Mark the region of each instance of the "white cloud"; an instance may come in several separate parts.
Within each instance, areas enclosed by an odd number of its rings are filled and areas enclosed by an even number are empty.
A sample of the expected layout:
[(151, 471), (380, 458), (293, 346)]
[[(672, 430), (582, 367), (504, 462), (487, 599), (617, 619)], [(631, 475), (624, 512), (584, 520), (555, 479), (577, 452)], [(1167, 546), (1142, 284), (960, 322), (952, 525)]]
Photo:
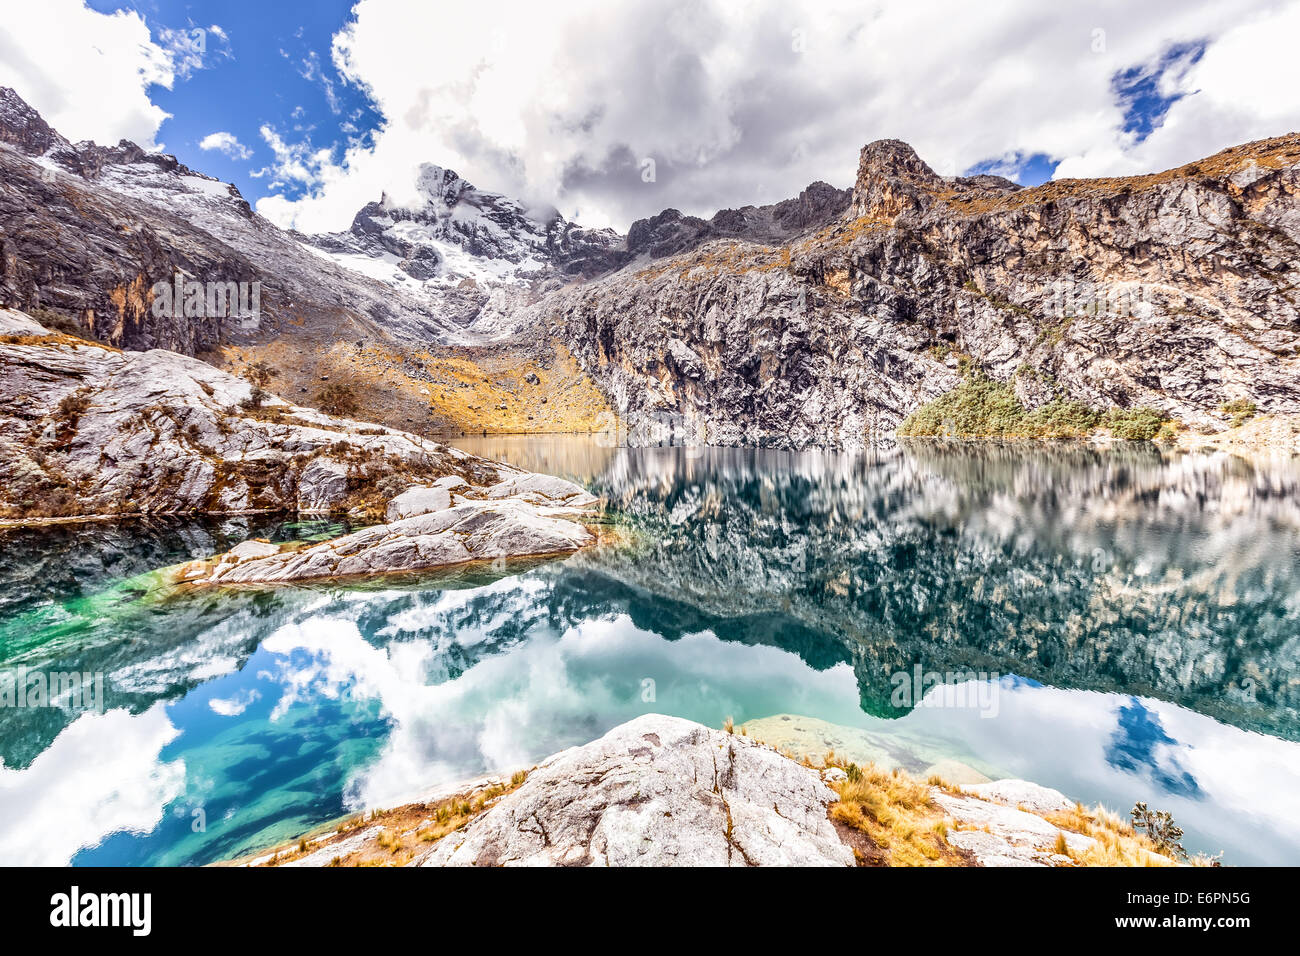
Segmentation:
[(261, 698), (261, 694), (257, 689), (249, 688), (237, 693), (229, 698), (214, 698), (209, 701), (210, 708), (220, 716), (237, 716), (243, 713), (250, 706)]
[(123, 830), (147, 834), (161, 822), (165, 806), (184, 791), (186, 766), (182, 760), (161, 761), (161, 750), (179, 734), (160, 703), (138, 715), (121, 710), (80, 715), (25, 769), (6, 768), (0, 761), (0, 859), (8, 866), (65, 866), (81, 848), (98, 845), (109, 834)]
[(173, 69), (178, 79), (186, 79), (194, 72), (204, 68), (208, 47), (209, 33), (216, 40), (222, 41), (226, 39), (224, 32), (219, 27), (207, 28), (189, 26), (182, 28), (161, 27), (157, 32), (157, 41), (170, 53)]
[[(276, 679), (284, 689), (273, 717), (317, 696), (377, 701), (392, 727), (380, 753), (348, 782), (344, 798), (351, 809), (393, 805), (416, 798), (421, 791), (491, 769), (511, 769), (590, 738), (648, 710), (665, 710), (717, 725), (726, 713), (743, 714), (744, 699), (779, 698), (797, 705), (817, 700), (824, 714), (845, 720), (858, 712), (858, 694), (852, 670), (845, 664), (818, 672), (784, 650), (722, 641), (708, 632), (670, 640), (637, 628), (625, 614), (585, 622), (556, 635), (543, 625), (530, 630), (528, 639), (482, 655), (474, 665), (451, 680), (430, 680), (446, 663), (448, 641), (467, 646), (506, 626), (533, 605), (538, 579), (508, 578), (487, 587), (423, 596), (416, 606), (393, 615), (380, 635), (403, 635), (378, 646), (363, 636), (355, 621), (324, 615), (283, 626), (262, 644), (283, 661)], [(518, 591), (516, 602), (502, 602), (500, 615), (464, 627), (457, 611), (487, 594), (505, 595)], [(655, 674), (658, 704), (642, 700), (640, 674)], [(629, 680), (629, 667), (642, 668)]]
[(338, 115), (341, 111), (333, 79), (323, 68), (318, 53), (313, 50), (301, 61), (300, 75), (310, 82), (320, 82), (331, 112)]
[(1172, 168), (1198, 159), (1224, 148), (1300, 129), (1300, 58), (1294, 55), (1294, 41), (1300, 34), (1300, 4), (1290, 4), (1241, 20), (1216, 39), (1198, 62), (1175, 74), (1174, 87), (1165, 92), (1184, 94), (1171, 107), (1163, 123), (1141, 143), (1129, 146), (1122, 142), (1102, 143), (1063, 161), (1056, 175), (1063, 177), (1122, 175)]
[(54, 127), (73, 141), (84, 139), (113, 144), (124, 138), (153, 149), (159, 124), (170, 115), (150, 101), (149, 88), (153, 83), (170, 88), (176, 74), (172, 53), (154, 41), (141, 17), (136, 12), (97, 13), (86, 8), (80, 0), (43, 0), (39, 2), (5, 2), (2, 14), (4, 29), (0, 31), (0, 85), (12, 87)]
[[(386, 120), (373, 145), (354, 143), (307, 198), (262, 200), (259, 211), (308, 231), (344, 227), (359, 206), (385, 192), (398, 199), (412, 199), (413, 166), (426, 160), (452, 167), (475, 183), (535, 202), (551, 202), (588, 224), (621, 225), (670, 205), (695, 213), (787, 197), (816, 178), (848, 186), (862, 144), (884, 136), (908, 140), (939, 172), (955, 172), (991, 158), (1044, 153), (1073, 165), (1137, 165), (1218, 148), (1227, 131), (1250, 136), (1282, 133), (1296, 126), (1291, 59), (1281, 45), (1294, 34), (1295, 5), (1258, 0), (1236, 5), (1157, 0), (1138, 6), (1114, 0), (1071, 9), (1024, 0), (991, 6), (948, 0), (904, 4), (839, 0), (819, 3), (631, 0), (614, 6), (600, 0), (579, 0), (559, 6), (499, 0), (437, 4), (360, 0), (351, 23), (334, 38), (333, 61), (345, 80), (368, 89)], [(1170, 45), (1209, 38), (1209, 48), (1182, 81), (1201, 91), (1178, 102), (1153, 145), (1136, 144), (1123, 130), (1123, 107), (1110, 84), (1117, 72), (1157, 60)], [(656, 159), (656, 182), (642, 182), (640, 160)], [(429, 36), (456, 38), (428, 56)]]
[(247, 160), (253, 155), (253, 151), (248, 147), (242, 144), (234, 134), (226, 131), (218, 131), (207, 135), (199, 143), (199, 148), (206, 151), (216, 150), (234, 160)]
[[(333, 149), (329, 147), (314, 148), (307, 139), (295, 143), (287, 142), (276, 129), (267, 123), (260, 126), (260, 133), (272, 151), (275, 158), (272, 164), (252, 173), (256, 179), (270, 174), (273, 178), (268, 188), (276, 190), (292, 184), (309, 189), (315, 188), (330, 189), (347, 173), (333, 162)], [(276, 202), (288, 203), (285, 198), (272, 196), (260, 201), (259, 208), (266, 215), (266, 209), (261, 204), (268, 204), (268, 208), (273, 208)]]

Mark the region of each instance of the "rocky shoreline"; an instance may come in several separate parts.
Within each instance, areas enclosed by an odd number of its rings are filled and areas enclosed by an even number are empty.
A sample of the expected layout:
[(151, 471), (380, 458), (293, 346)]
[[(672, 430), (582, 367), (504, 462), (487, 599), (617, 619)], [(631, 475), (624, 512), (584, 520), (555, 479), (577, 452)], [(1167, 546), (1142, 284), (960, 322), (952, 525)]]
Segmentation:
[(0, 516), (7, 525), (98, 520), (149, 514), (345, 514), (353, 520), (383, 522), (329, 542), (294, 548), (248, 540), (225, 554), (184, 565), (175, 579), (188, 584), (266, 583), (415, 571), (474, 561), (570, 553), (596, 540), (588, 526), (599, 500), (571, 481), (522, 471), (412, 434), (329, 415), (285, 402), (252, 383), (171, 351), (126, 352), (51, 331), (20, 312), (0, 311)]
[(716, 730), (681, 718), (649, 713), (622, 724), (595, 741), (554, 754), (530, 770), (493, 775), (433, 791), (418, 803), (359, 815), (330, 830), (236, 863), (245, 866), (812, 866), (909, 865), (1002, 866), (1178, 865), (1115, 816), (1100, 808), (1087, 810), (1057, 791), (1019, 779), (957, 785), (936, 776), (925, 782), (847, 762), (829, 754), (819, 761), (796, 758), (732, 729)]

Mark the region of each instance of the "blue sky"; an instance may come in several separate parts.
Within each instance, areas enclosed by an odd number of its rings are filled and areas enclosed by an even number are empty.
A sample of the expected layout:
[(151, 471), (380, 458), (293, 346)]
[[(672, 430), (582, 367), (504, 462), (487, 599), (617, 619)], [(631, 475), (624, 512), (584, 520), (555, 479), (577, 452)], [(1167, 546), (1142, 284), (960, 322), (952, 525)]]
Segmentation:
[[(277, 179), (274, 173), (254, 175), (272, 164), (276, 156), (260, 131), (267, 125), (287, 143), (309, 142), (313, 148), (330, 148), (337, 162), (350, 141), (360, 140), (368, 144), (383, 120), (363, 90), (344, 82), (331, 62), (332, 37), (348, 20), (354, 0), (315, 0), (311, 2), (178, 0), (123, 2), (88, 0), (90, 8), (106, 13), (124, 9), (141, 15), (157, 40), (177, 30), (201, 64), (175, 79), (172, 89), (156, 84), (149, 90), (152, 101), (171, 115), (159, 128), (156, 140), (192, 168), (235, 184), (251, 202), (270, 194)], [(239, 160), (217, 149), (200, 149), (203, 138), (220, 131), (230, 132), (253, 155)], [(309, 188), (306, 183), (280, 177), (276, 193), (297, 199)], [(226, 37), (210, 30), (215, 23)]]

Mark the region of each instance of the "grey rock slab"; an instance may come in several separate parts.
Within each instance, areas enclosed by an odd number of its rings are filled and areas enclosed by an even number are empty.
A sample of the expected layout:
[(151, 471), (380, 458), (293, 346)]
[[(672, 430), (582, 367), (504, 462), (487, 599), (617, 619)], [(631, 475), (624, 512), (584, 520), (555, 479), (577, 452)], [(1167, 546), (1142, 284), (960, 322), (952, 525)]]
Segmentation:
[(218, 556), (205, 577), (192, 577), (187, 565), (183, 580), (227, 584), (273, 583), (357, 575), (372, 575), (425, 570), (481, 559), (560, 554), (576, 551), (595, 539), (579, 521), (584, 513), (579, 509), (547, 509), (547, 515), (527, 501), (516, 499), (470, 500), (452, 507), (404, 518), (295, 551), (278, 553), (235, 563)]
[(522, 472), (409, 433), (330, 416), (269, 396), (260, 408), (249, 407), (250, 383), (200, 361), (170, 351), (124, 352), (90, 343), (73, 343), (52, 335), (26, 314), (0, 310), (0, 331), (46, 341), (0, 343), (0, 475), (0, 503), (21, 510), (23, 500), (39, 498), (42, 488), (60, 487), (75, 491), (75, 514), (101, 514), (116, 511), (158, 513), (252, 510), (322, 512), (341, 509), (351, 494), (373, 486), (386, 475), (408, 476), (413, 483), (443, 490), (491, 486)]
[(827, 816), (827, 806), (837, 798), (816, 772), (750, 740), (673, 717), (652, 714), (634, 719), (589, 744), (559, 753), (531, 773), (526, 782), (460, 831), (443, 839), (417, 861), (422, 865), (595, 865), (636, 866), (854, 865), (853, 853), (838, 837)]
[[(971, 851), (983, 866), (1020, 865), (1050, 865), (1048, 858), (1054, 855), (1058, 837), (1063, 836), (1071, 852), (1083, 853), (1096, 843), (1093, 838), (1061, 829), (1036, 814), (989, 800), (977, 795), (955, 795), (933, 787), (930, 791), (936, 802), (959, 827), (950, 831), (948, 838), (952, 845)], [(1003, 785), (1002, 793), (1029, 793), (1031, 788), (1056, 793), (1026, 782), (1005, 780), (995, 782)], [(973, 785), (972, 789), (990, 785)]]
[(409, 489), (393, 498), (388, 505), (386, 515), (389, 521), (396, 520), (435, 511), (439, 511), (450, 507), (451, 497), (447, 487), (438, 487), (418, 486)]
[(1044, 813), (1069, 810), (1076, 804), (1059, 791), (1025, 780), (1009, 778), (983, 783), (973, 783), (962, 786), (963, 791), (974, 794), (984, 799), (1026, 809), (1036, 813)]

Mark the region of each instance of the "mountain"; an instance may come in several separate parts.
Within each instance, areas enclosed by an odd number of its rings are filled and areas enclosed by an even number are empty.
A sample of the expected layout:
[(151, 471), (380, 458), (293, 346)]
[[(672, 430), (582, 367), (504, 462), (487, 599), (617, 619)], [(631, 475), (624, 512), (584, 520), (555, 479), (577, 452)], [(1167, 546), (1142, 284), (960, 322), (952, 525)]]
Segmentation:
[[(352, 389), (360, 415), (427, 435), (469, 428), (589, 428), (605, 406), (603, 398), (568, 356), (495, 342), (468, 327), (481, 316), (488, 325), (553, 284), (597, 267), (589, 263), (622, 245), (612, 233), (582, 230), (553, 216), (543, 224), (531, 220), (521, 205), (477, 190), (454, 175), (426, 167), (426, 208), (406, 212), (374, 204), (359, 212), (353, 230), (339, 236), (310, 238), (282, 230), (254, 212), (235, 187), (198, 173), (165, 154), (149, 153), (126, 141), (113, 148), (67, 141), (11, 90), (0, 88), (0, 306), (28, 310), (44, 323), (124, 349), (167, 348), (237, 372), (263, 360), (278, 371), (274, 389), (313, 404), (327, 382)], [(210, 287), (232, 282), (258, 292), (256, 322), (221, 309), (161, 308), (154, 291), (178, 278)], [(546, 381), (555, 402), (541, 403), (527, 377)]]
[[(417, 176), (416, 189), (421, 201), (411, 209), (384, 198), (359, 210), (348, 232), (309, 237), (308, 241), (338, 257), (341, 262), (364, 271), (377, 271), (385, 280), (473, 288), (500, 285), (526, 285), (553, 272), (562, 275), (592, 275), (620, 265), (623, 239), (611, 229), (587, 230), (568, 222), (552, 209), (534, 215), (521, 203), (499, 194), (479, 190), (451, 170), (425, 163)], [(376, 260), (389, 268), (377, 267), (364, 259)]]
[(942, 178), (903, 143), (885, 140), (864, 147), (849, 210), (827, 226), (789, 242), (719, 238), (548, 296), (516, 316), (517, 329), (543, 328), (566, 344), (633, 426), (642, 421), (714, 444), (854, 445), (892, 434), (907, 415), (976, 374), (1013, 385), (1017, 399), (1029, 408), (1067, 399), (1096, 408), (1148, 406), (1202, 431), (1225, 428), (1224, 402), (1273, 414), (1300, 413), (1300, 319), (1296, 289), (1300, 252), (1300, 135), (1247, 144), (1168, 172), (1128, 178), (1055, 181), (1027, 190), (996, 177)]
[[(619, 420), (633, 442), (673, 437), (710, 443), (854, 447), (892, 435), (910, 414), (946, 395), (946, 410), (981, 394), (1050, 419), (1096, 421), (1114, 409), (1213, 433), (1241, 415), (1291, 416), (1300, 413), (1300, 335), (1296, 283), (1300, 249), (1300, 135), (1245, 144), (1180, 168), (1146, 176), (1050, 182), (1027, 190), (997, 176), (940, 177), (902, 141), (884, 140), (864, 146), (851, 190), (816, 182), (790, 201), (696, 217), (671, 209), (633, 223), (626, 235), (582, 228), (556, 213), (477, 188), (443, 166), (421, 166), (412, 203), (385, 196), (359, 210), (347, 231), (311, 237), (281, 230), (251, 210), (235, 188), (124, 141), (114, 148), (66, 141), (10, 90), (0, 90), (0, 301), (121, 348), (172, 348), (237, 372), (262, 361), (279, 371), (273, 388), (311, 404), (326, 382), (350, 388), (362, 416), (419, 433), (589, 431)], [(180, 275), (185, 279), (260, 287), (258, 321), (235, 315), (159, 316), (153, 290)], [(960, 433), (968, 415), (931, 412)]]

